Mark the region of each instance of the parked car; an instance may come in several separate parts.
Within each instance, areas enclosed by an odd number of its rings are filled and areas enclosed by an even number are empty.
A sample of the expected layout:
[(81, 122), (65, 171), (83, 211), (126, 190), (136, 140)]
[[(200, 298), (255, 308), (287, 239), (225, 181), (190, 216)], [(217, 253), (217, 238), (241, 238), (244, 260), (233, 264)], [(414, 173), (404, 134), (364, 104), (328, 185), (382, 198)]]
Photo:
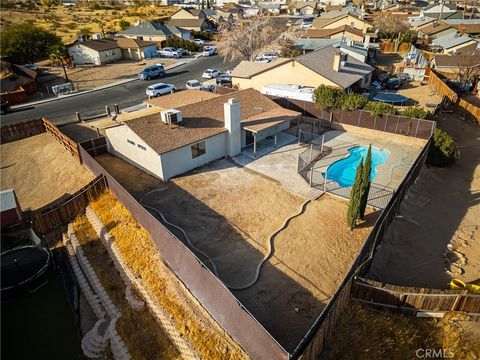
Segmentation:
[(183, 57), (184, 56), (189, 55), (189, 53), (186, 49), (182, 48), (177, 48), (176, 51), (179, 55)]
[(292, 21), (290, 20), (288, 20), (286, 24), (287, 27), (291, 27), (292, 25)]
[(160, 50), (157, 50), (157, 54), (160, 56), (174, 58), (179, 58), (183, 55), (181, 53), (177, 51), (177, 49), (171, 47), (167, 47)]
[(211, 56), (215, 54), (216, 50), (215, 48), (211, 47), (206, 47), (203, 49), (202, 56)]
[(219, 70), (213, 69), (207, 69), (202, 75), (203, 78), (212, 79), (218, 77), (220, 74)]
[(161, 77), (165, 76), (165, 71), (163, 66), (157, 65), (151, 65), (153, 66), (146, 67), (143, 71), (139, 73), (139, 78), (143, 80), (149, 80), (156, 77)]
[(232, 85), (232, 79), (231, 75), (227, 74), (220, 74), (216, 79), (216, 84), (221, 86)]
[(399, 89), (402, 83), (402, 79), (394, 77), (389, 79), (388, 79), (385, 85), (386, 89)]
[(35, 71), (38, 70), (38, 66), (39, 65), (30, 63), (28, 64), (23, 64), (22, 66), (24, 67)]
[(190, 80), (186, 82), (186, 89), (191, 89), (202, 90), (203, 86), (198, 80)]
[(172, 84), (159, 83), (147, 87), (146, 91), (146, 95), (150, 97), (157, 97), (161, 95), (170, 93), (176, 91), (176, 87)]
[(204, 40), (196, 38), (192, 40), (194, 41), (192, 42), (194, 42), (198, 45), (200, 46), (204, 45), (205, 41), (204, 43)]
[(267, 58), (263, 57), (259, 56), (261, 57), (256, 57), (255, 60), (255, 62), (270, 63), (268, 62), (272, 61)]
[(314, 18), (313, 17), (310, 17), (302, 19), (301, 24), (301, 28), (310, 28), (312, 27)]
[(271, 61), (276, 59), (278, 58), (278, 54), (275, 52), (267, 52), (263, 54), (262, 57), (267, 59)]
[(9, 101), (1, 101), (0, 108), (0, 115), (3, 115), (9, 112), (10, 110), (10, 106), (8, 102)]

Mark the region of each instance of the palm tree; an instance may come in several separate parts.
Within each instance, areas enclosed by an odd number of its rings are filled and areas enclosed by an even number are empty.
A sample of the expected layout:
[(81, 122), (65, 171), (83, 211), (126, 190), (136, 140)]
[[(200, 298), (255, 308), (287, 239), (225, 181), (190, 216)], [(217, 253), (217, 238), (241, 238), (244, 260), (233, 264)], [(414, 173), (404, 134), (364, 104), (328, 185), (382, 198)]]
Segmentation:
[(52, 63), (56, 64), (60, 63), (62, 66), (64, 73), (65, 80), (68, 82), (69, 81), (65, 66), (66, 61), (70, 58), (69, 57), (67, 50), (64, 45), (60, 44), (56, 44), (58, 45), (55, 45), (50, 48), (49, 57)]

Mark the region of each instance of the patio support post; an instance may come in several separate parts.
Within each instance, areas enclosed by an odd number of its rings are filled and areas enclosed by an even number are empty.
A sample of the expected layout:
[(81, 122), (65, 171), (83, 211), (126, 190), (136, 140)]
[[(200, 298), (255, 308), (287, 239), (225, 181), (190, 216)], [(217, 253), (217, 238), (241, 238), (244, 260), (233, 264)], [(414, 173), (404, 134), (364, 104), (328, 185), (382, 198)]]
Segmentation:
[(320, 154), (321, 153), (322, 154), (323, 153), (324, 141), (324, 135), (322, 135), (321, 150)]
[(300, 145), (301, 133), (301, 129), (298, 129), (298, 145)]
[(299, 139), (299, 143), (300, 141), (300, 135), (301, 131), (300, 126), (300, 116), (298, 116), (297, 119), (297, 135)]
[(415, 134), (414, 136), (417, 137), (418, 130), (420, 122), (421, 121), (417, 119), (417, 124)]
[(254, 141), (254, 148), (253, 153), (255, 159), (256, 156), (256, 133), (253, 133)]
[(312, 160), (313, 145), (312, 143), (310, 146), (309, 158), (309, 162), (313, 161)]
[(327, 170), (325, 171), (324, 180), (324, 194), (326, 191), (327, 177)]

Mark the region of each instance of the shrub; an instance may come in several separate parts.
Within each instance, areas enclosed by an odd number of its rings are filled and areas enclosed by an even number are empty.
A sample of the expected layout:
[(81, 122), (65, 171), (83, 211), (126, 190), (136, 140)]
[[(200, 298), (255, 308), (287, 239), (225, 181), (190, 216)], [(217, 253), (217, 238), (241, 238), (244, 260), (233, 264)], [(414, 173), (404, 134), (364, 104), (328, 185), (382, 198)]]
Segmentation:
[(119, 25), (121, 30), (124, 30), (130, 27), (131, 25), (129, 21), (122, 19), (118, 22)]
[(202, 32), (192, 31), (192, 34), (193, 38), (196, 38), (204, 40), (213, 40), (214, 35), (212, 33), (208, 32)]
[(432, 115), (430, 111), (427, 111), (422, 108), (410, 106), (403, 111), (402, 111), (401, 115), (406, 117), (424, 119), (429, 119)]
[(320, 85), (314, 92), (314, 100), (318, 108), (322, 110), (326, 110), (334, 108), (340, 107), (342, 98), (344, 94), (343, 90), (339, 89), (332, 88), (324, 85)]
[(445, 167), (451, 165), (456, 160), (460, 157), (460, 152), (454, 140), (449, 134), (442, 130), (437, 128), (434, 132), (432, 145), (431, 143), (426, 161), (428, 165), (440, 167)]
[(365, 109), (369, 111), (374, 115), (378, 116), (385, 115), (395, 115), (396, 111), (395, 107), (389, 104), (378, 102), (372, 101), (374, 102), (368, 102), (365, 107)]
[(191, 41), (184, 40), (176, 37), (174, 38), (168, 38), (166, 42), (166, 47), (183, 48), (188, 51), (194, 52), (198, 51), (198, 45)]
[(368, 99), (364, 96), (360, 94), (352, 93), (348, 93), (350, 94), (344, 94), (339, 100), (340, 104), (339, 104), (341, 108), (346, 110), (359, 109), (363, 109), (366, 105), (368, 103)]

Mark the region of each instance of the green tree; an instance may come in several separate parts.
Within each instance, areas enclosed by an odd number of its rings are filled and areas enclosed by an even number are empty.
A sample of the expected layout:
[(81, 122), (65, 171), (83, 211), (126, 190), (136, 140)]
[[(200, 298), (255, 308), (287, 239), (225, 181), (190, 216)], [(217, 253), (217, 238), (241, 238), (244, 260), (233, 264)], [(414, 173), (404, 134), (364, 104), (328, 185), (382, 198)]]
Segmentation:
[(401, 115), (406, 117), (413, 118), (425, 119), (429, 119), (432, 115), (430, 111), (427, 111), (422, 108), (418, 107), (410, 106), (401, 112)]
[(363, 161), (362, 159), (357, 167), (356, 172), (354, 183), (351, 190), (349, 203), (347, 213), (347, 224), (352, 231), (360, 215), (360, 211), (362, 188)]
[(124, 30), (130, 27), (131, 25), (129, 21), (122, 19), (121, 19), (118, 24), (119, 24), (121, 30)]
[(57, 64), (62, 64), (61, 65), (63, 69), (65, 79), (67, 82), (69, 81), (65, 66), (65, 65), (69, 58), (69, 56), (68, 52), (66, 48), (63, 44), (55, 44), (50, 48), (49, 53), (49, 57), (52, 62), (52, 63)]
[(394, 106), (385, 103), (373, 101), (374, 102), (368, 102), (366, 106), (365, 105), (365, 109), (369, 111), (374, 115), (378, 116), (385, 115), (394, 115), (396, 114), (396, 110)]
[(440, 167), (445, 167), (450, 165), (454, 163), (460, 156), (460, 152), (453, 138), (449, 134), (442, 130), (437, 128), (434, 132), (433, 137), (433, 141), (430, 146), (428, 155), (426, 161), (428, 165)]
[(352, 93), (348, 93), (350, 94), (343, 94), (343, 96), (339, 98), (340, 106), (341, 108), (346, 110), (359, 109), (363, 109), (366, 105), (368, 102), (368, 98), (360, 94)]
[(359, 214), (359, 218), (363, 220), (364, 218), (366, 207), (368, 202), (368, 198), (370, 187), (371, 181), (372, 159), (371, 145), (370, 144), (367, 154), (363, 168), (362, 175), (362, 186), (360, 204)]
[(314, 100), (318, 108), (322, 110), (326, 110), (334, 108), (340, 107), (340, 101), (344, 95), (344, 93), (341, 89), (337, 89), (329, 87), (324, 85), (320, 85), (319, 87), (315, 89), (314, 94)]
[(81, 27), (77, 33), (77, 35), (81, 36), (85, 36), (88, 40), (89, 37), (90, 39), (93, 34), (93, 32), (91, 28), (89, 27)]
[(2, 57), (8, 57), (13, 63), (34, 63), (37, 59), (46, 58), (49, 54), (49, 49), (54, 45), (61, 43), (61, 39), (51, 32), (40, 28), (34, 25), (30, 22), (23, 22), (25, 23), (10, 24), (6, 25), (4, 29), (0, 34), (0, 53)]

